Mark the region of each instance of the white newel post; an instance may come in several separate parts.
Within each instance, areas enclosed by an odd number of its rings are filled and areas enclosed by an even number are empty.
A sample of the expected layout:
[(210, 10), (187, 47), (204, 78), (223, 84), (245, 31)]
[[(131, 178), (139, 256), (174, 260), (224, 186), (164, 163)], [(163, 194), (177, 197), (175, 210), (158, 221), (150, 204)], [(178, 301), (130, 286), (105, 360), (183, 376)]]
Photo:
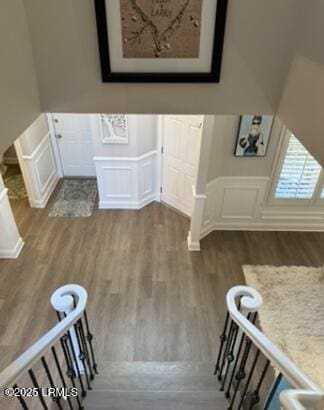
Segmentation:
[[(61, 287), (52, 294), (51, 299), (51, 303), (54, 309), (59, 312), (65, 314), (67, 317), (74, 309), (74, 301), (72, 295), (63, 295), (62, 297), (61, 291)], [(72, 344), (76, 355), (79, 368), (81, 373), (84, 374), (85, 370), (82, 362), (79, 357), (80, 355), (80, 350), (76, 333), (74, 327), (72, 326), (69, 331), (71, 336)], [(75, 371), (77, 375), (76, 367)], [(73, 355), (72, 358), (73, 360)], [(75, 366), (75, 362), (74, 365)]]
[(5, 259), (13, 259), (18, 257), (20, 252), (23, 247), (24, 243), (20, 235), (14, 218), (9, 200), (7, 194), (8, 190), (4, 186), (1, 174), (0, 175), (0, 258)]
[(200, 246), (201, 230), (203, 219), (204, 209), (207, 196), (206, 195), (206, 191), (208, 171), (212, 140), (214, 132), (214, 121), (215, 117), (210, 115), (204, 116), (204, 125), (202, 135), (197, 174), (196, 182), (193, 188), (193, 208), (189, 233), (187, 239), (189, 251), (200, 251)]

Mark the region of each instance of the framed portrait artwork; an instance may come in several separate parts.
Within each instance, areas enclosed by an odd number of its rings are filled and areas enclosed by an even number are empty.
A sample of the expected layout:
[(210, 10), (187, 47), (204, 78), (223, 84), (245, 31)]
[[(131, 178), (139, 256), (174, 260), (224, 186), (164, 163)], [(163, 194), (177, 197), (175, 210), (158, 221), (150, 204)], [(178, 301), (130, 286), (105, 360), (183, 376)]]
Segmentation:
[(95, 4), (102, 77), (103, 82), (219, 82), (220, 74), (227, 7), (227, 0), (94, 0)]
[(264, 157), (266, 154), (270, 136), (273, 122), (273, 116), (265, 115), (242, 115), (240, 120), (234, 155), (237, 157)]

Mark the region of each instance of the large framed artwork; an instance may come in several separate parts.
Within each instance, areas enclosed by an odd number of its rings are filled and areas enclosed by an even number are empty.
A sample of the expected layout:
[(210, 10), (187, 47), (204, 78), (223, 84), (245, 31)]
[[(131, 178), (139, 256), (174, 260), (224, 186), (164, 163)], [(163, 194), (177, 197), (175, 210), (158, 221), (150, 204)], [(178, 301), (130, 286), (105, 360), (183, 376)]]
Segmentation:
[(270, 136), (273, 122), (273, 116), (265, 115), (242, 115), (240, 119), (234, 155), (238, 157), (264, 157), (266, 154)]
[(103, 82), (219, 82), (221, 65), (227, 6), (227, 0), (95, 0), (95, 4), (102, 77)]

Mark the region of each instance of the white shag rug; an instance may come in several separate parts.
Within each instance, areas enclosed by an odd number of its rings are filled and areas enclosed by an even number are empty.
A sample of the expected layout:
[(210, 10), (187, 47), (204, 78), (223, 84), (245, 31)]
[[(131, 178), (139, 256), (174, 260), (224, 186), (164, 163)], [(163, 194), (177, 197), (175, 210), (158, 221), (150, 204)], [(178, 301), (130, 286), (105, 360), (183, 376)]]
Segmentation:
[(263, 298), (264, 303), (259, 312), (260, 323), (264, 333), (308, 375), (324, 389), (324, 268), (289, 266), (276, 267), (272, 266), (256, 266), (244, 265), (243, 270), (247, 284), (259, 291)]

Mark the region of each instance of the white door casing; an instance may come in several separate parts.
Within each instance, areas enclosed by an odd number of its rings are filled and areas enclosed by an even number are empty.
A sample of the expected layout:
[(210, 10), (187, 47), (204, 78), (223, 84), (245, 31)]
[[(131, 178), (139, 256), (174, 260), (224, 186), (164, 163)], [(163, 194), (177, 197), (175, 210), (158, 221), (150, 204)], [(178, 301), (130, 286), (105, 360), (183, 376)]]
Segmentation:
[(58, 149), (60, 156), (63, 173), (64, 176), (91, 177), (96, 176), (95, 166), (93, 158), (93, 142), (91, 134), (91, 128), (90, 115), (74, 114), (53, 114), (54, 127)]
[(177, 209), (186, 215), (191, 216), (193, 204), (193, 187), (195, 182), (198, 165), (200, 147), (203, 125), (203, 116), (199, 115), (169, 116), (169, 115), (164, 116), (163, 133), (162, 185), (162, 201)]

